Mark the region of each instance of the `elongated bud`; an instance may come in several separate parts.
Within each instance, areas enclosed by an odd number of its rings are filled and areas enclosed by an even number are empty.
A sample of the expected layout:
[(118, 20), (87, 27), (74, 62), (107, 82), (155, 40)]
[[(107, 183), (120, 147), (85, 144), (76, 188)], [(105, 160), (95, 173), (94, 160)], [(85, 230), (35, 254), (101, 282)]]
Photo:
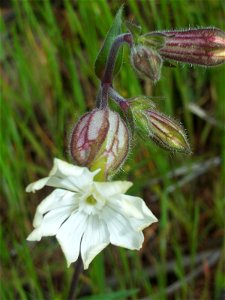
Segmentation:
[(136, 128), (141, 136), (145, 138), (148, 137), (150, 138), (160, 146), (168, 150), (177, 151), (185, 153), (191, 153), (191, 151), (185, 132), (184, 128), (174, 120), (158, 111), (154, 102), (146, 97), (140, 96), (135, 98), (130, 101), (130, 105), (133, 115)]
[(158, 52), (153, 49), (147, 47), (142, 45), (137, 45), (139, 46), (134, 46), (131, 51), (131, 62), (133, 67), (141, 77), (146, 77), (150, 78), (153, 82), (157, 82), (160, 78), (161, 74), (162, 60)]
[(69, 147), (71, 155), (78, 165), (85, 166), (96, 169), (97, 167), (101, 168), (104, 172), (105, 177), (115, 172), (124, 162), (129, 150), (129, 133), (125, 124), (119, 115), (119, 114), (108, 109), (94, 109), (94, 110), (82, 116), (72, 131)]
[(191, 153), (191, 149), (186, 136), (185, 131), (181, 124), (179, 124), (175, 121), (161, 113), (157, 111), (149, 110), (144, 113), (148, 119), (149, 123), (149, 134), (152, 139), (157, 143), (164, 148), (171, 150), (176, 151), (187, 153)]
[(159, 52), (163, 59), (169, 59), (181, 62), (206, 66), (215, 66), (221, 64), (225, 62), (225, 32), (219, 29), (213, 28), (208, 28), (204, 29), (194, 29), (179, 31), (170, 31), (162, 32), (158, 33), (165, 36), (164, 44), (159, 51)]

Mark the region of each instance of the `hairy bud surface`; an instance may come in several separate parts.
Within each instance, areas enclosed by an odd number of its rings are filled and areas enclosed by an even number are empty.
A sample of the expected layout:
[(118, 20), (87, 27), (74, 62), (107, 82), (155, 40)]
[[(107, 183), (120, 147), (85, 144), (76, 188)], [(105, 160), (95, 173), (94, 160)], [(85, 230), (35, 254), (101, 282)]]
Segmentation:
[(69, 147), (72, 157), (78, 165), (98, 168), (104, 169), (105, 174), (106, 176), (117, 171), (124, 162), (129, 150), (129, 133), (124, 121), (120, 118), (119, 114), (108, 109), (94, 109), (94, 110), (82, 116), (72, 131)]
[(171, 150), (176, 151), (187, 153), (191, 153), (190, 145), (189, 145), (185, 131), (182, 125), (161, 113), (157, 111), (147, 110), (145, 114), (149, 122), (149, 134), (152, 139), (157, 143), (164, 148)]
[(133, 67), (140, 76), (145, 78), (146, 77), (150, 78), (153, 82), (155, 82), (159, 81), (161, 74), (162, 60), (160, 56), (157, 51), (148, 47), (142, 45), (138, 45), (138, 46), (133, 47), (131, 53), (131, 62)]
[(185, 153), (192, 153), (186, 136), (185, 131), (182, 125), (165, 115), (158, 111), (156, 106), (154, 102), (146, 97), (140, 96), (135, 98), (130, 101), (130, 107), (132, 111), (136, 128), (141, 136), (143, 136), (145, 139), (147, 135), (150, 138), (160, 146), (168, 150), (177, 151)]
[(225, 62), (225, 32), (219, 29), (213, 28), (207, 28), (203, 29), (193, 29), (181, 31), (171, 31), (159, 32), (160, 35), (164, 34), (164, 45), (158, 50), (163, 59), (170, 59), (181, 62), (201, 65), (206, 66), (214, 66)]

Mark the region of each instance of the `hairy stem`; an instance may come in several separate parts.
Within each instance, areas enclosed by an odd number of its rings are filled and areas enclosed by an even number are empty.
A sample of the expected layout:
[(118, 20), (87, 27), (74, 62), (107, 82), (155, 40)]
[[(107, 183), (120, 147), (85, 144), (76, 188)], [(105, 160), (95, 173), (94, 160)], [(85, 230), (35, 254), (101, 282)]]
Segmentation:
[(111, 84), (105, 83), (103, 84), (102, 84), (99, 94), (100, 98), (99, 96), (99, 107), (102, 109), (106, 108), (108, 103), (108, 98), (109, 90), (111, 86)]
[(118, 35), (115, 39), (111, 47), (108, 57), (104, 73), (102, 80), (102, 84), (109, 83), (107, 84), (112, 84), (112, 80), (116, 59), (118, 52), (119, 49), (122, 44), (126, 43), (131, 47), (133, 43), (133, 38), (131, 33), (126, 33), (124, 34)]
[(125, 109), (129, 108), (129, 102), (124, 98), (115, 90), (111, 87), (110, 86), (108, 93), (109, 97), (111, 98), (119, 104), (122, 110), (127, 110)]
[(107, 60), (104, 73), (101, 82), (101, 87), (97, 97), (97, 107), (101, 108), (102, 109), (106, 107), (108, 103), (109, 89), (112, 87), (113, 75), (114, 70), (117, 56), (118, 52), (119, 49), (122, 44), (126, 43), (131, 47), (133, 44), (133, 38), (131, 33), (126, 33), (124, 34), (118, 35), (115, 39), (111, 47)]

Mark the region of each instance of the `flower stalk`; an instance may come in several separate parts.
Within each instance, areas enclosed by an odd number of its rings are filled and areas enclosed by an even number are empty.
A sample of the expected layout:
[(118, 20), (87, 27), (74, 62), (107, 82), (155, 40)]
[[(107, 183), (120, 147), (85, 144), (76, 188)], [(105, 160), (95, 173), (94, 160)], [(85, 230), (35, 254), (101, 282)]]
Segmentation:
[(69, 291), (67, 300), (72, 300), (76, 299), (76, 293), (79, 279), (81, 272), (82, 274), (83, 268), (83, 263), (80, 255), (75, 265), (74, 271), (70, 286), (70, 290)]
[(116, 103), (117, 102), (120, 107), (123, 111), (126, 111), (130, 106), (129, 101), (128, 101), (119, 94), (116, 90), (111, 87), (109, 89), (109, 97), (113, 99)]
[(112, 45), (108, 56), (106, 65), (102, 80), (102, 85), (107, 84), (112, 84), (113, 77), (113, 73), (115, 65), (117, 54), (120, 47), (125, 43), (126, 43), (131, 47), (133, 44), (133, 38), (131, 33), (126, 33), (124, 34), (118, 35), (115, 39)]
[(97, 100), (97, 104), (96, 102), (98, 108), (104, 108), (108, 106), (108, 95), (110, 87), (112, 87), (113, 75), (114, 70), (117, 56), (119, 49), (124, 43), (127, 43), (131, 48), (133, 44), (133, 38), (131, 33), (126, 33), (124, 34), (118, 35), (115, 39), (111, 47), (107, 60), (104, 73), (101, 81), (101, 85), (100, 90), (98, 94)]

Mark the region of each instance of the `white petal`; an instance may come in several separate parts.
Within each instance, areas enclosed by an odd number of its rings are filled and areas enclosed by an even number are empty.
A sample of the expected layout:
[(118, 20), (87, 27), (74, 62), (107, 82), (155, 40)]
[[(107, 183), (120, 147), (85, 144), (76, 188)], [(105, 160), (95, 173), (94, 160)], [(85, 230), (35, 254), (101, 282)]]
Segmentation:
[(43, 219), (43, 214), (44, 214), (49, 211), (60, 207), (62, 208), (66, 206), (70, 206), (74, 209), (76, 209), (78, 205), (79, 199), (75, 193), (68, 191), (60, 189), (56, 189), (39, 204), (36, 211), (33, 223), (33, 226), (36, 227), (40, 226), (41, 223)]
[(131, 225), (135, 230), (140, 231), (147, 227), (153, 223), (158, 221), (151, 211), (146, 205), (144, 201), (141, 198), (127, 195), (120, 195), (112, 197), (111, 197), (109, 201), (108, 200), (108, 205), (112, 208), (125, 216)]
[[(43, 178), (35, 182), (28, 185), (26, 189), (26, 192), (34, 192), (43, 188), (45, 185), (54, 187), (58, 188), (62, 188), (73, 191), (78, 191), (79, 189), (76, 185), (73, 176), (77, 176), (78, 178), (84, 173), (85, 173), (83, 177), (86, 178), (89, 174), (89, 177), (93, 178), (93, 177), (92, 173), (85, 169), (88, 169), (75, 166), (72, 165), (62, 161), (55, 159), (53, 168), (48, 177)], [(65, 173), (63, 173), (63, 167), (65, 167)], [(79, 171), (75, 171), (78, 167)], [(71, 171), (73, 170), (74, 172)]]
[(132, 182), (126, 181), (115, 181), (113, 182), (94, 182), (93, 186), (94, 184), (95, 189), (102, 197), (107, 198), (114, 195), (120, 194), (124, 194), (133, 184)]
[(90, 179), (86, 176), (82, 174), (80, 177), (71, 177), (73, 176), (68, 177), (60, 178), (52, 176), (53, 177), (46, 177), (28, 185), (26, 189), (26, 192), (34, 192), (41, 189), (45, 186), (49, 186), (64, 189), (75, 192), (79, 192), (80, 190), (80, 184), (81, 186), (81, 187), (90, 185)]
[(86, 167), (82, 167), (71, 164), (68, 163), (59, 159), (55, 158), (54, 161), (53, 169), (50, 171), (49, 176), (50, 177), (57, 177), (61, 178), (68, 177), (80, 178), (78, 177), (82, 176), (84, 180), (84, 178), (88, 178), (88, 180), (92, 180), (94, 176), (98, 173), (99, 173), (100, 169), (93, 171), (95, 172), (88, 171), (90, 170)]
[(86, 167), (79, 167), (73, 165), (55, 158), (53, 168), (48, 177), (43, 178), (35, 182), (28, 185), (26, 189), (27, 192), (34, 192), (43, 188), (45, 185), (54, 187), (59, 188), (65, 189), (76, 192), (79, 192), (87, 189), (87, 187), (90, 187), (93, 181), (94, 176), (101, 170), (99, 169), (91, 173)]
[(85, 171), (78, 177), (72, 177), (74, 176), (68, 177), (73, 185), (75, 188), (76, 186), (77, 191), (86, 191), (87, 188), (90, 188), (93, 182), (93, 178), (95, 174), (92, 173), (87, 170), (83, 170)]
[(81, 239), (85, 230), (86, 226), (87, 215), (81, 212), (75, 212), (77, 213), (71, 215), (60, 228), (56, 236), (57, 239), (63, 251), (67, 261), (68, 267), (71, 263), (76, 261), (79, 255), (80, 249), (80, 245)]
[(131, 226), (129, 222), (125, 217), (109, 207), (105, 206), (102, 212), (101, 216), (106, 223), (108, 230), (110, 234), (110, 241), (112, 244), (130, 249), (134, 249), (139, 250), (141, 247), (144, 240), (143, 232), (139, 231), (135, 231)]
[(26, 192), (36, 192), (34, 191), (42, 189), (45, 186), (49, 179), (49, 177), (46, 177), (41, 179), (37, 181), (36, 181), (33, 183), (29, 184), (26, 188)]
[(71, 207), (67, 207), (65, 208), (56, 209), (48, 213), (41, 219), (40, 226), (34, 229), (31, 233), (27, 238), (27, 240), (32, 241), (40, 241), (43, 236), (52, 236), (56, 234), (59, 228), (64, 221), (68, 218), (71, 213)]
[(59, 178), (55, 177), (49, 177), (49, 179), (46, 185), (58, 188), (60, 188), (75, 192), (78, 192), (79, 190), (79, 188), (75, 183), (73, 179), (74, 178), (70, 176), (70, 177)]
[(98, 215), (93, 215), (95, 216), (90, 215), (88, 218), (87, 227), (83, 236), (81, 244), (81, 254), (84, 266), (84, 269), (87, 269), (92, 260), (109, 244), (109, 233), (107, 229), (107, 227), (103, 221), (99, 219)]
[(30, 234), (27, 238), (28, 241), (40, 241), (42, 237), (42, 233), (40, 227), (39, 228), (35, 228)]
[(50, 186), (58, 188), (61, 188), (73, 191), (79, 191), (79, 190), (74, 184), (71, 180), (71, 177), (64, 178), (50, 177), (46, 177), (28, 185), (26, 189), (26, 192), (34, 192), (41, 189), (45, 186)]
[[(90, 172), (87, 168), (82, 168), (84, 169), (82, 174), (81, 175), (76, 177), (74, 176), (70, 176), (66, 177), (63, 179), (59, 179), (58, 181), (58, 185), (59, 185), (63, 188), (65, 188), (72, 191), (77, 192), (81, 194), (85, 193), (89, 193), (89, 192), (92, 188), (93, 181), (93, 177), (98, 173), (100, 172), (100, 169), (95, 170), (94, 172)], [(56, 177), (51, 177), (54, 181), (56, 180)], [(53, 182), (55, 185), (56, 187), (56, 182), (54, 182)]]
[(51, 236), (56, 235), (60, 227), (63, 223), (71, 214), (74, 210), (70, 207), (72, 206), (67, 206), (69, 207), (58, 208), (51, 211), (44, 215), (42, 222), (39, 228), (41, 232), (42, 236)]
[(53, 167), (49, 174), (49, 177), (54, 176), (58, 177), (73, 176), (80, 176), (86, 168), (73, 165), (59, 159), (55, 158), (54, 157), (54, 162)]

